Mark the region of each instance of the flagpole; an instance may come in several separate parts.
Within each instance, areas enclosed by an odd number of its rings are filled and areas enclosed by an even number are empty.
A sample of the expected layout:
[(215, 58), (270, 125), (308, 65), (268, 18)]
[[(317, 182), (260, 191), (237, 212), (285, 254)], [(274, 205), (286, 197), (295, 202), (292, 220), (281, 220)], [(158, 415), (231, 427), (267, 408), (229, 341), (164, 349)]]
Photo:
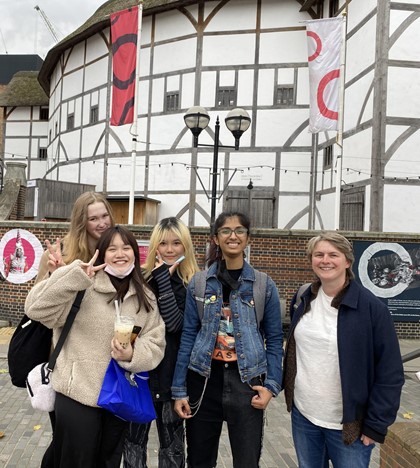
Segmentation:
[(338, 147), (338, 151), (335, 164), (336, 170), (335, 206), (334, 229), (339, 231), (340, 225), (341, 192), (342, 171), (343, 149), (343, 138), (344, 116), (345, 79), (346, 57), (346, 44), (347, 22), (347, 1), (346, 3), (346, 7), (343, 13), (342, 38), (342, 45), (340, 55), (340, 81), (339, 104), (339, 111), (338, 130), (336, 139), (336, 143)]
[(131, 134), (133, 135), (132, 140), (131, 167), (131, 180), (129, 198), (129, 202), (128, 225), (133, 225), (134, 209), (135, 178), (137, 146), (138, 130), (137, 126), (138, 120), (138, 87), (140, 72), (139, 62), (140, 56), (141, 29), (142, 27), (142, 15), (143, 5), (141, 2), (138, 6), (138, 24), (137, 39), (136, 62), (135, 88), (134, 95), (134, 107), (132, 129)]

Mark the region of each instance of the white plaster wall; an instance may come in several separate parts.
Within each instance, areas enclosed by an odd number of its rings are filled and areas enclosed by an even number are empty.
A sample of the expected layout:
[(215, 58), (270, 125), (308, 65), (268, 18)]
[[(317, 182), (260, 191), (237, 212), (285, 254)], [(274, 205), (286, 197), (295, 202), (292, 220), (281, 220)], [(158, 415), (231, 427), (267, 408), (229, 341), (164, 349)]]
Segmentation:
[(342, 165), (343, 165), (342, 180), (348, 184), (368, 179), (370, 178), (371, 170), (371, 156), (372, 134), (372, 129), (368, 129), (363, 132), (360, 132), (345, 139), (344, 146), (343, 160)]
[(316, 200), (316, 208), (319, 212), (321, 220), (316, 215), (315, 220), (315, 229), (322, 229), (329, 230), (334, 229), (335, 225), (335, 213), (336, 197), (335, 192), (322, 195), (321, 200)]
[[(86, 63), (90, 64), (89, 63), (96, 60), (98, 57), (103, 56), (107, 57), (109, 53), (108, 47), (102, 35), (96, 34), (86, 40)], [(102, 32), (109, 42), (110, 28), (103, 30)]]
[(344, 128), (348, 129), (356, 127), (359, 121), (362, 123), (372, 119), (373, 115), (373, 83), (374, 71), (371, 71), (360, 78), (350, 86), (346, 88), (345, 101), (344, 124)]
[(195, 77), (193, 73), (187, 73), (183, 75), (182, 79), (181, 102), (181, 108), (186, 109), (191, 108), (194, 104), (194, 96), (192, 90), (194, 89)]
[(241, 70), (238, 74), (238, 86), (237, 99), (237, 103), (239, 107), (244, 106), (252, 106), (253, 93), (254, 73), (252, 70)]
[[(241, 13), (238, 15), (238, 0), (228, 3), (216, 14), (207, 27), (205, 32), (232, 30), (232, 25), (234, 25), (234, 29), (240, 30), (245, 29), (253, 29), (256, 25), (256, 20), (257, 4), (256, 0), (240, 0), (240, 5)], [(205, 18), (209, 15), (218, 4), (220, 2), (206, 2), (205, 7)]]
[(296, 128), (308, 119), (308, 109), (295, 109), (292, 111), (285, 109), (267, 109), (267, 110), (258, 110), (258, 122), (256, 134), (256, 144), (259, 146), (280, 146), (284, 145)]
[(384, 203), (386, 207), (384, 211), (384, 231), (397, 232), (411, 232), (418, 233), (420, 230), (420, 218), (418, 215), (418, 201), (420, 197), (420, 187), (407, 186), (401, 185), (387, 185), (384, 191)]
[(93, 62), (86, 66), (85, 73), (85, 81), (84, 86), (85, 92), (95, 88), (100, 85), (102, 85), (108, 81), (108, 56), (98, 61)]
[[(215, 106), (216, 94), (216, 71), (207, 71), (202, 73), (201, 82), (201, 87), (200, 100), (199, 102), (201, 106), (206, 108), (210, 108)], [(188, 94), (190, 98), (190, 102), (193, 102), (194, 96), (194, 88), (193, 86), (187, 90), (185, 90)]]
[[(297, 87), (296, 104), (300, 105), (304, 104), (309, 106), (309, 82), (308, 67), (298, 67)], [(309, 108), (308, 110), (308, 118), (309, 116)]]
[[(418, 149), (420, 146), (420, 131), (417, 131), (398, 148), (386, 166), (385, 171), (386, 176), (390, 177), (405, 178), (407, 177), (411, 179), (419, 180), (420, 176), (420, 167), (418, 163)], [(399, 134), (403, 132), (406, 128), (402, 126), (394, 127), (396, 126), (387, 126), (387, 140), (390, 144), (394, 138), (395, 140)]]
[(377, 6), (378, 1), (385, 1), (383, 0), (353, 0), (348, 3), (348, 30), (350, 31), (369, 15)]
[(154, 60), (153, 73), (157, 74), (182, 69), (195, 67), (196, 63), (196, 39), (179, 39), (177, 42), (165, 43), (155, 46), (154, 51)]
[(280, 1), (274, 0), (262, 2), (261, 28), (265, 29), (272, 28), (287, 28), (291, 26), (302, 26), (301, 22), (310, 19), (310, 16), (305, 12), (299, 12), (299, 8), (296, 8), (296, 0), (282, 0)]
[[(354, 35), (352, 35), (347, 42), (346, 61), (346, 82), (347, 82), (366, 70), (370, 66), (374, 63), (375, 59), (376, 27), (376, 15), (360, 28)], [(351, 28), (347, 30), (351, 33)]]
[(66, 100), (70, 98), (83, 92), (83, 69), (73, 71), (70, 75), (65, 76), (63, 80), (63, 88), (62, 99)]
[(273, 32), (261, 33), (260, 64), (280, 63), (307, 62), (307, 47), (306, 34), (302, 31), (285, 31), (283, 32)]
[(294, 216), (299, 213), (307, 207), (309, 202), (307, 196), (290, 195), (286, 197), (280, 196), (279, 203), (278, 221), (278, 225), (279, 229), (283, 229), (287, 226), (291, 229), (308, 229), (308, 215), (306, 214), (301, 217), (297, 220), (289, 227), (289, 224)]
[(259, 71), (258, 92), (258, 105), (273, 105), (274, 89), (274, 69), (263, 69)]
[(409, 118), (419, 118), (420, 100), (420, 69), (394, 67), (390, 67), (388, 71), (388, 88), (387, 111), (387, 116), (403, 116)]
[[(155, 24), (155, 41), (158, 42), (162, 41), (169, 40), (180, 35), (180, 31), (184, 35), (196, 34), (196, 31), (192, 24), (186, 16), (180, 12), (175, 10), (171, 10), (173, 11), (165, 12), (159, 15), (158, 20)], [(146, 19), (145, 23), (150, 20)]]
[(203, 40), (203, 65), (205, 66), (242, 65), (254, 63), (255, 49), (255, 34), (231, 34), (233, 35), (209, 36), (205, 36)]

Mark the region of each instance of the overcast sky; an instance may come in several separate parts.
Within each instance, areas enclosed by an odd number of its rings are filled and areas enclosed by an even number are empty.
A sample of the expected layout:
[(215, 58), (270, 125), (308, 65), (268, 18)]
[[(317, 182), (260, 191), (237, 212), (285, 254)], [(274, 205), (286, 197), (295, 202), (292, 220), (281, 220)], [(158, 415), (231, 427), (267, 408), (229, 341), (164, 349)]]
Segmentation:
[(60, 40), (76, 29), (88, 19), (106, 0), (0, 0), (1, 21), (0, 26), (0, 54), (37, 54), (44, 59), (48, 51), (55, 43), (53, 38), (42, 18), (40, 13), (33, 8), (38, 5), (48, 18)]

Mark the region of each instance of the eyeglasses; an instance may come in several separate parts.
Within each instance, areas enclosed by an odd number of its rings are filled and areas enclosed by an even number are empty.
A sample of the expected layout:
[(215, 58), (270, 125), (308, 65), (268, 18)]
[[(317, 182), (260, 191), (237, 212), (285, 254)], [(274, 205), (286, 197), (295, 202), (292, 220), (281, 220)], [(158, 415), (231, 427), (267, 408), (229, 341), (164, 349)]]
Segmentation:
[(228, 228), (222, 228), (217, 231), (218, 234), (222, 236), (229, 236), (233, 233), (235, 233), (236, 236), (243, 236), (247, 234), (249, 230), (243, 227), (238, 227), (234, 229)]

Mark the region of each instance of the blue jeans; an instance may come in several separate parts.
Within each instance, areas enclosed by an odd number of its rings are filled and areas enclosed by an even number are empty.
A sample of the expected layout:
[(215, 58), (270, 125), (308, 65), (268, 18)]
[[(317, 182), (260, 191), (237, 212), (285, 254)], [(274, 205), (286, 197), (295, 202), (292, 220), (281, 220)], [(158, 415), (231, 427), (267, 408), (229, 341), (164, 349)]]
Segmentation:
[(352, 445), (345, 445), (342, 439), (342, 431), (323, 428), (312, 423), (299, 412), (295, 406), (292, 407), (292, 431), (295, 448), (300, 468), (324, 468), (328, 467), (328, 460), (331, 459), (334, 468), (368, 468), (372, 451), (374, 444), (366, 446), (358, 438)]

